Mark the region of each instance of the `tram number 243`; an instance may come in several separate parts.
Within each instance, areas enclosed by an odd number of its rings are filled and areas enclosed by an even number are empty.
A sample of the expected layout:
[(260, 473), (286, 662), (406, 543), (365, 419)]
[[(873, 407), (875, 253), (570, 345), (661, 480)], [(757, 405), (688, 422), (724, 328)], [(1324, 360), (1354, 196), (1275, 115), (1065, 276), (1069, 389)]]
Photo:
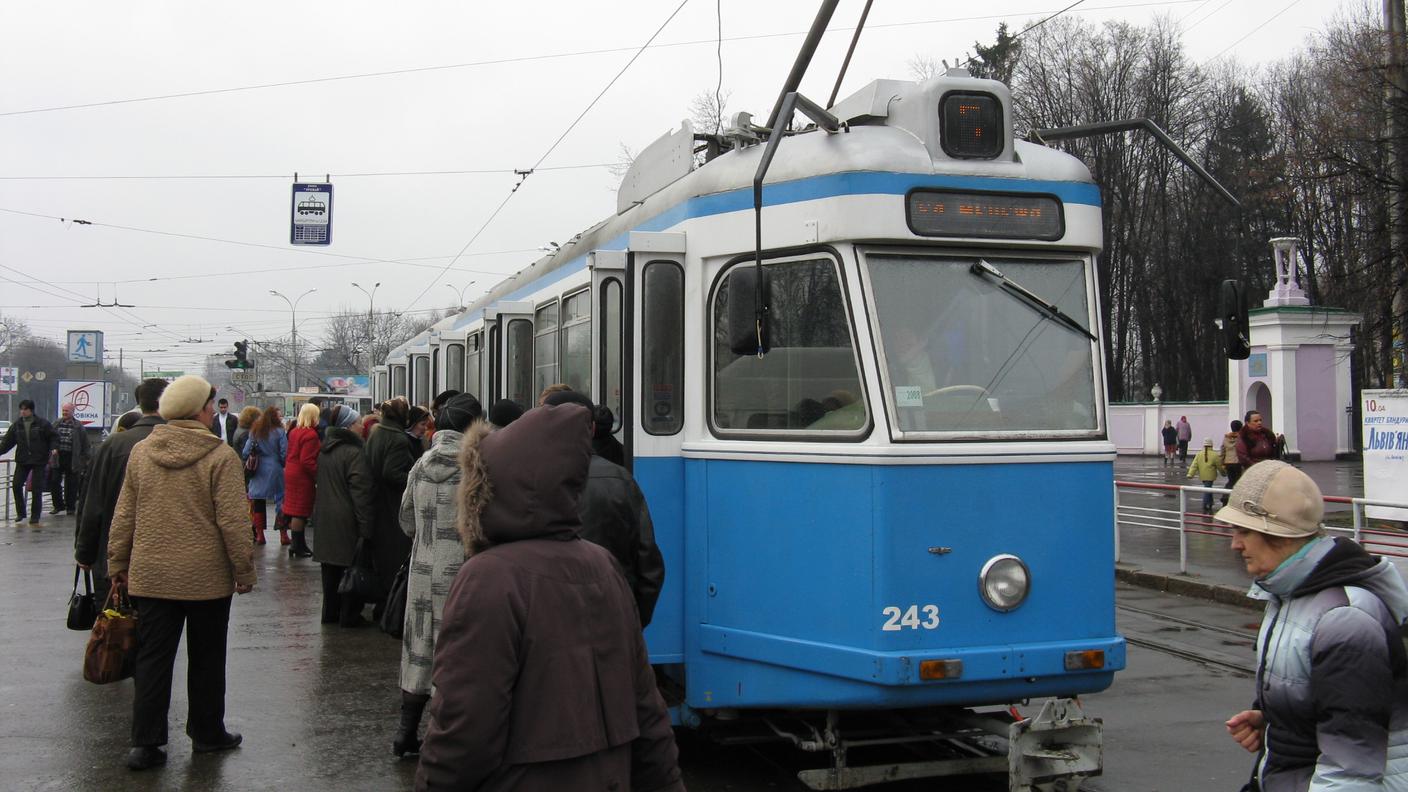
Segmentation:
[(921, 605), (910, 604), (906, 609), (899, 606), (887, 606), (882, 609), (882, 615), (886, 618), (882, 627), (882, 631), (900, 631), (904, 629), (919, 629), (934, 630), (940, 625), (939, 607), (931, 604)]

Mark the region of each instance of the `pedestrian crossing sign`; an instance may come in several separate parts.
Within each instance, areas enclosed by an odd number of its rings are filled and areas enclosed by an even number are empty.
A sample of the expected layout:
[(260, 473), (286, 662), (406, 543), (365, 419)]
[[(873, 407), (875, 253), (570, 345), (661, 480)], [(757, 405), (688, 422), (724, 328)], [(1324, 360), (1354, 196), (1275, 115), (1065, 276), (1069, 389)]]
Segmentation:
[(84, 330), (76, 331), (70, 330), (67, 334), (68, 361), (72, 363), (91, 364), (102, 364), (102, 332)]

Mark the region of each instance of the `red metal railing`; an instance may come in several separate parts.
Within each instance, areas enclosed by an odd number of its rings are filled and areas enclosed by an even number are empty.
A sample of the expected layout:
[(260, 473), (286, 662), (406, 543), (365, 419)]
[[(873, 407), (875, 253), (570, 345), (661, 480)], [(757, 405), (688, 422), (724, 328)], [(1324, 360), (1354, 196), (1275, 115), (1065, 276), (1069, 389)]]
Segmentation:
[[(1225, 488), (1136, 482), (1115, 480), (1116, 515), (1115, 536), (1116, 560), (1120, 558), (1119, 530), (1123, 527), (1139, 527), (1175, 531), (1179, 534), (1180, 572), (1187, 574), (1188, 560), (1188, 534), (1198, 534), (1225, 537), (1231, 537), (1231, 526), (1203, 512), (1190, 512), (1187, 507), (1188, 495), (1210, 493), (1218, 495), (1231, 491)], [(1353, 528), (1326, 526), (1328, 532), (1350, 536), (1370, 552), (1381, 555), (1408, 559), (1408, 532), (1365, 527), (1364, 507), (1371, 506), (1408, 509), (1408, 504), (1395, 502), (1338, 496), (1323, 496), (1327, 504), (1350, 505), (1353, 518)], [(1169, 509), (1131, 504), (1120, 497), (1124, 490), (1165, 491), (1176, 494), (1177, 508)]]

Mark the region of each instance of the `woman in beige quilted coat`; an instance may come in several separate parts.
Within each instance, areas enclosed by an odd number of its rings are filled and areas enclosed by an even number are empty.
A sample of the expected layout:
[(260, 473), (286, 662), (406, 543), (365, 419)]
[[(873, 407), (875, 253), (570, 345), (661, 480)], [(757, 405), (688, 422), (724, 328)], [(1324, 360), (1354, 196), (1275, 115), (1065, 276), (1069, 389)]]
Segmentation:
[(167, 386), (159, 401), (159, 413), (166, 421), (132, 449), (109, 533), (109, 569), (113, 586), (126, 588), (138, 610), (138, 644), (133, 702), (132, 748), (127, 757), (128, 768), (141, 771), (164, 763), (173, 666), (183, 628), (187, 634), (189, 708), (186, 729), (196, 753), (226, 750), (241, 744), (241, 736), (224, 729), (226, 645), (232, 594), (250, 592), (255, 582), (252, 538), (248, 525), (242, 465), (235, 451), (208, 430), (214, 414), (214, 389), (201, 377), (187, 374)]

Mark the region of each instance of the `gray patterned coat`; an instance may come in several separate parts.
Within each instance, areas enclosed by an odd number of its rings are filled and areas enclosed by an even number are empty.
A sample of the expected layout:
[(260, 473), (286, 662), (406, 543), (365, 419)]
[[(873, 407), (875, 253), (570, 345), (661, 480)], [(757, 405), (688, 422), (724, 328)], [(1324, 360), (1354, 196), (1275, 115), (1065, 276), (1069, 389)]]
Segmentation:
[(431, 686), (431, 664), (447, 593), (465, 559), (465, 549), (457, 529), (458, 496), (457, 489), (462, 477), (459, 456), (463, 443), (476, 445), (487, 431), (483, 422), (477, 422), (464, 434), (447, 430), (435, 431), (430, 449), (411, 468), (401, 502), (399, 517), (402, 529), (412, 540), (408, 580), (406, 613), (399, 687), (407, 692), (429, 694)]

